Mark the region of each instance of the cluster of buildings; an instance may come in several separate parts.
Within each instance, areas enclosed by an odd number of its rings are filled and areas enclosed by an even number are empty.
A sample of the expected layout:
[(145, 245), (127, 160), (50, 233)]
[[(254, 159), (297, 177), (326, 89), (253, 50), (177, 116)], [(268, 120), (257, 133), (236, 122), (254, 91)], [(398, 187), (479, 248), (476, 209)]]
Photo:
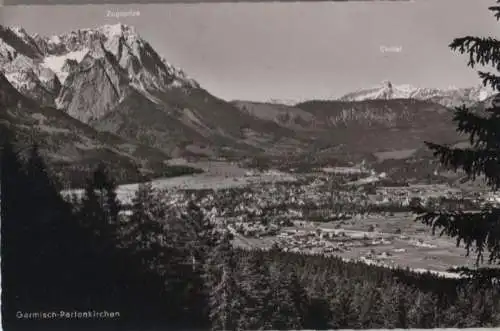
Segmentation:
[[(284, 229), (277, 235), (276, 240), (277, 245), (284, 251), (317, 253), (322, 254), (330, 254), (338, 252), (344, 252), (356, 247), (368, 247), (378, 245), (390, 245), (392, 238), (384, 234), (374, 233), (369, 233), (361, 231), (351, 231), (347, 230), (323, 228), (319, 225), (318, 227), (298, 228), (292, 228)], [(374, 258), (371, 254), (369, 257)]]
[[(450, 204), (455, 203), (464, 208), (470, 208), (475, 204), (500, 203), (500, 195), (490, 194), (467, 193), (446, 185), (417, 185), (393, 187), (377, 187), (369, 192), (362, 188), (344, 184), (353, 180), (349, 177), (360, 173), (340, 174), (346, 178), (344, 182), (334, 182), (339, 179), (338, 174), (333, 177), (328, 172), (314, 176), (305, 175), (296, 182), (257, 183), (244, 187), (227, 188), (216, 190), (165, 190), (163, 198), (166, 205), (186, 205), (192, 198), (212, 220), (222, 225), (231, 225), (239, 234), (249, 237), (275, 236), (279, 234), (283, 237), (290, 235), (280, 230), (287, 227), (295, 226), (301, 222), (315, 221), (320, 222), (348, 219), (359, 215), (378, 214), (387, 211), (402, 211), (414, 201), (422, 203)], [(131, 201), (133, 190), (119, 192), (120, 199), (127, 203)], [(337, 249), (338, 241), (330, 247), (329, 241), (322, 237), (320, 239), (328, 249)], [(313, 240), (297, 233), (296, 241)]]

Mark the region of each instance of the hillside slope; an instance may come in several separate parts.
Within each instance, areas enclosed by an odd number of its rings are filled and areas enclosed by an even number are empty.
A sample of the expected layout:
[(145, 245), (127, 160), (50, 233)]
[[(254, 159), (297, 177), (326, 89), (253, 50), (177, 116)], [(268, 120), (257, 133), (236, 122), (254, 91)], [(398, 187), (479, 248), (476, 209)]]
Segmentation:
[(83, 29), (56, 36), (46, 37), (31, 35), (19, 28), (2, 28), (0, 35), (0, 69), (21, 93), (43, 105), (53, 105), (79, 120), (99, 130), (114, 133), (124, 138), (135, 137), (173, 156), (197, 155), (244, 155), (264, 153), (277, 153), (289, 149), (293, 150), (307, 143), (292, 131), (270, 122), (250, 116), (231, 104), (212, 95), (181, 70), (171, 65), (155, 51), (151, 45), (137, 33), (133, 27), (117, 24), (88, 29)]
[(66, 182), (73, 182), (77, 179), (77, 175), (90, 171), (100, 162), (106, 163), (117, 179), (129, 181), (138, 180), (139, 173), (160, 176), (169, 172), (169, 168), (166, 163), (169, 158), (166, 154), (156, 149), (121, 138), (113, 134), (98, 131), (55, 108), (39, 106), (36, 102), (20, 94), (8, 81), (3, 74), (0, 74), (0, 126), (15, 133), (19, 143), (25, 146), (29, 145), (34, 141), (39, 144), (42, 154), (47, 160), (49, 164), (59, 172)]

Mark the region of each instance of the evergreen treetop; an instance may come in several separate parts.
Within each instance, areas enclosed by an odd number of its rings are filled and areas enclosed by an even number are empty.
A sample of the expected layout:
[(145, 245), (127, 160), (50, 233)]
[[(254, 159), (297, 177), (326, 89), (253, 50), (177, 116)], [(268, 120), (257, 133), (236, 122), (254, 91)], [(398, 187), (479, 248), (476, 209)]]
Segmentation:
[[(457, 124), (457, 131), (469, 137), (470, 146), (463, 148), (437, 144), (430, 142), (424, 142), (444, 166), (455, 171), (460, 170), (464, 172), (466, 181), (484, 177), (485, 182), (493, 191), (497, 191), (500, 187), (500, 104), (495, 102), (496, 96), (491, 99), (491, 105), (486, 104), (484, 111), (477, 107), (467, 108), (463, 106), (455, 108), (454, 120)], [(500, 206), (490, 206), (477, 210), (470, 211), (456, 210), (435, 210), (420, 205), (413, 208), (418, 215), (417, 219), (430, 226), (435, 230), (440, 229), (441, 233), (457, 239), (457, 246), (464, 242), (468, 255), (471, 248), (475, 248), (477, 257), (476, 264), (483, 262), (483, 256), (487, 253), (489, 257), (489, 263), (500, 262)], [(482, 81), (484, 86), (489, 86), (500, 92), (500, 76), (491, 72), (500, 72), (500, 41), (491, 37), (481, 37), (467, 36), (454, 39), (449, 46), (453, 51), (469, 55), (468, 66), (472, 68), (479, 66), (492, 68), (488, 71), (477, 70)], [(500, 20), (500, 6), (490, 6), (489, 10), (494, 12), (496, 19)]]

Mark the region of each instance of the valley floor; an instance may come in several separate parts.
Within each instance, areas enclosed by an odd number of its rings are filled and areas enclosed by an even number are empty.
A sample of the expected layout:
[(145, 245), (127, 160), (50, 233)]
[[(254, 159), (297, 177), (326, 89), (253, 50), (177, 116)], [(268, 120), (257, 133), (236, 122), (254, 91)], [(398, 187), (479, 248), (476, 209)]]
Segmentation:
[[(277, 236), (270, 236), (258, 238), (246, 238), (242, 236), (237, 236), (236, 245), (245, 248), (269, 248), (275, 243), (284, 250), (316, 253), (339, 256), (347, 260), (358, 260), (366, 263), (390, 267), (407, 267), (416, 271), (431, 271), (447, 277), (457, 277), (458, 275), (447, 271), (450, 267), (466, 266), (472, 267), (475, 261), (473, 257), (466, 257), (463, 247), (456, 247), (456, 243), (451, 239), (431, 234), (429, 228), (413, 221), (412, 215), (407, 213), (399, 213), (392, 216), (375, 215), (365, 218), (355, 218), (345, 221), (338, 221), (323, 223), (312, 222), (306, 226), (296, 226), (283, 228)], [(375, 231), (368, 230), (375, 225)]]
[[(414, 221), (411, 213), (395, 213), (390, 216), (378, 214), (328, 222), (309, 222), (282, 227), (274, 235), (246, 236), (233, 228), (234, 224), (223, 222), (235, 235), (234, 245), (244, 248), (269, 248), (274, 244), (286, 251), (305, 252), (338, 256), (348, 260), (356, 260), (389, 267), (402, 266), (417, 271), (432, 271), (448, 277), (457, 277), (457, 274), (446, 272), (449, 268), (457, 266), (472, 266), (475, 261), (472, 257), (465, 257), (465, 249), (456, 246), (456, 242), (449, 238), (431, 234), (430, 228)], [(275, 171), (260, 173), (255, 173), (226, 162), (187, 163), (181, 159), (171, 163), (198, 167), (204, 169), (205, 173), (153, 180), (153, 186), (159, 189), (174, 190), (226, 189), (273, 182), (293, 182), (297, 180), (296, 176)], [(138, 184), (121, 185), (117, 192), (120, 200), (124, 203), (130, 203), (138, 187)], [(72, 193), (82, 194), (83, 190), (76, 190)]]

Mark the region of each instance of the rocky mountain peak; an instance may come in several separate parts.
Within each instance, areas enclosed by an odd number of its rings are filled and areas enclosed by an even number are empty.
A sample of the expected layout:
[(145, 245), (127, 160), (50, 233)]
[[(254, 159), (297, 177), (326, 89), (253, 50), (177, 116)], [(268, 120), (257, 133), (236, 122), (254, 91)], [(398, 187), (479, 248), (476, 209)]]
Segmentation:
[(5, 28), (0, 26), (0, 70), (13, 85), (24, 95), (41, 103), (61, 107), (69, 107), (67, 112), (74, 114), (82, 109), (82, 103), (70, 96), (78, 96), (77, 90), (91, 82), (99, 88), (93, 92), (109, 90), (110, 92), (99, 95), (109, 100), (96, 100), (87, 93), (79, 93), (89, 96), (90, 100), (84, 100), (83, 104), (106, 105), (106, 109), (111, 109), (133, 89), (151, 98), (151, 93), (162, 93), (177, 88), (184, 89), (200, 88), (199, 84), (159, 55), (149, 42), (140, 36), (134, 27), (119, 23), (91, 28), (75, 30), (52, 36), (31, 35), (20, 27)]
[(383, 88), (390, 89), (392, 89), (393, 85), (392, 85), (391, 81), (387, 80), (383, 80), (381, 86), (382, 84)]
[(378, 86), (362, 89), (342, 96), (339, 100), (344, 101), (353, 101), (399, 99), (408, 99), (429, 100), (440, 104), (447, 107), (455, 107), (463, 104), (470, 105), (484, 100), (495, 93), (491, 88), (480, 86), (462, 88), (452, 87), (444, 89), (434, 88), (423, 88), (417, 87), (407, 84), (401, 84), (395, 85), (390, 81), (386, 80), (381, 82)]
[(29, 35), (24, 28), (18, 26), (14, 26), (9, 29), (16, 34), (19, 38), (24, 39), (30, 39), (30, 37)]
[(101, 32), (107, 36), (109, 38), (117, 36), (134, 36), (138, 37), (134, 27), (133, 26), (129, 26), (121, 23), (117, 23), (117, 24), (108, 25), (104, 25), (96, 29), (96, 30)]

